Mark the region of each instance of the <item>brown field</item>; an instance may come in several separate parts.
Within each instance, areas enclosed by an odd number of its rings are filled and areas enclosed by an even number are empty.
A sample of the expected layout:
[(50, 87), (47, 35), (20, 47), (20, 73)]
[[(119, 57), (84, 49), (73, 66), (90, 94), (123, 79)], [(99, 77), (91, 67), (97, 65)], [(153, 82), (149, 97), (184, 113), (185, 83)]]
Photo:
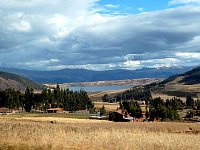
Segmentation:
[[(164, 122), (160, 123), (156, 122), (140, 122), (119, 123), (104, 121), (81, 119), (60, 118), (54, 117), (24, 117), (4, 116), (0, 116), (0, 149), (5, 150), (11, 149), (15, 150), (38, 149), (44, 150), (49, 149), (55, 150), (59, 149), (60, 150), (64, 149), (81, 150), (102, 150), (106, 149), (113, 150), (133, 150), (131, 149), (138, 150), (144, 150), (162, 149), (160, 150), (172, 149), (176, 150), (183, 149), (187, 149), (196, 150), (200, 149), (200, 143), (199, 145), (200, 135), (200, 125), (196, 123), (178, 123), (172, 122), (168, 123)], [(54, 121), (54, 124), (51, 124), (50, 121)]]
[[(167, 99), (171, 99), (175, 97), (174, 96), (166, 95), (168, 94), (156, 93), (152, 93), (152, 98), (155, 98), (160, 97), (165, 100)], [(180, 100), (186, 101), (186, 97), (176, 97), (178, 98), (182, 99)]]
[[(101, 107), (104, 106), (107, 112), (112, 111), (116, 111), (118, 106), (119, 109), (119, 103), (114, 103), (100, 102), (94, 102), (94, 107), (97, 109), (103, 108)], [(146, 110), (145, 106), (141, 106), (142, 111), (145, 112)]]
[(183, 83), (179, 83), (183, 78), (182, 76), (175, 79), (175, 80), (165, 85), (165, 90), (173, 91), (177, 91), (177, 90), (181, 91), (192, 92), (200, 92), (200, 84), (197, 84), (187, 85)]
[(106, 94), (107, 94), (111, 97), (117, 96), (117, 95), (122, 93), (128, 89), (122, 89), (120, 90), (111, 90), (107, 91), (95, 92), (88, 93), (88, 96), (94, 101), (102, 101), (102, 97)]
[(116, 111), (117, 109), (118, 106), (119, 108), (119, 104), (118, 103), (114, 103), (100, 102), (94, 102), (94, 107), (97, 109), (103, 108), (101, 107), (104, 106), (107, 112), (108, 110), (108, 112), (111, 111)]

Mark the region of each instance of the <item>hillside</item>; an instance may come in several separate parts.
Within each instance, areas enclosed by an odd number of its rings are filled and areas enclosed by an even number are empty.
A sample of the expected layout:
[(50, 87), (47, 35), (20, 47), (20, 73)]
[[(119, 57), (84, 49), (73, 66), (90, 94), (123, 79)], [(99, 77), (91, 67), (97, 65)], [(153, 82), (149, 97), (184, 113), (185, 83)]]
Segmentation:
[(114, 80), (124, 80), (128, 79), (149, 78), (167, 78), (172, 75), (177, 74), (183, 73), (191, 69), (191, 67), (178, 67), (180, 68), (175, 67), (171, 67), (167, 68), (166, 67), (162, 68), (146, 68), (135, 70), (125, 70), (121, 69), (113, 70), (98, 71), (81, 69), (66, 69), (54, 71), (45, 71), (31, 70), (27, 70), (12, 68), (0, 68), (0, 70), (17, 74), (28, 78), (34, 81), (42, 83), (54, 83), (85, 82), (105, 81)]
[(42, 85), (41, 85), (30, 80), (24, 77), (10, 73), (0, 71), (0, 90), (4, 90), (10, 88), (14, 88), (14, 89), (23, 91), (25, 90), (27, 86), (31, 87), (37, 90), (38, 90), (42, 89)]
[(180, 96), (184, 96), (190, 95), (195, 97), (199, 97), (200, 95), (200, 67), (197, 67), (187, 72), (180, 74), (175, 75), (159, 83), (154, 90), (154, 92), (158, 92), (165, 93), (169, 95)]

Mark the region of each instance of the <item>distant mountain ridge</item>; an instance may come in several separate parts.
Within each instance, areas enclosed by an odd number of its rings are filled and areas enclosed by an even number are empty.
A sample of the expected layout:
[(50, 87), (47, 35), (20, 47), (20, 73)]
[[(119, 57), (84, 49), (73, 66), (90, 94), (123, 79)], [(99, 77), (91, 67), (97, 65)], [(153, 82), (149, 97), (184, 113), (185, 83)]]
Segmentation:
[(32, 70), (28, 70), (13, 68), (0, 68), (0, 70), (17, 74), (28, 78), (34, 81), (36, 81), (42, 83), (57, 83), (78, 82), (92, 82), (99, 81), (120, 80), (128, 79), (147, 78), (166, 78), (175, 74), (178, 74), (191, 70), (191, 67), (183, 67), (175, 68), (177, 67), (172, 67), (170, 68), (158, 68), (160, 69), (154, 68), (146, 68), (135, 70), (125, 70), (121, 69), (113, 70), (97, 71), (82, 69), (66, 69), (54, 71), (44, 71)]
[(17, 90), (24, 91), (25, 91), (26, 87), (31, 87), (37, 90), (41, 90), (43, 87), (42, 85), (34, 82), (26, 78), (12, 73), (4, 72), (0, 71), (0, 90), (4, 90), (10, 88)]

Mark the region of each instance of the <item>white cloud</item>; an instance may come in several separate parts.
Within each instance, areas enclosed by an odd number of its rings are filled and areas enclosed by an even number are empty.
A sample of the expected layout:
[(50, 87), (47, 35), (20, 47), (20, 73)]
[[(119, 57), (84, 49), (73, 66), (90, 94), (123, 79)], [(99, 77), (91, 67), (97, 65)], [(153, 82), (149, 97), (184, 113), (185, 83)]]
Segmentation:
[(134, 68), (134, 69), (139, 67), (141, 65), (140, 61), (136, 61), (128, 60), (122, 64), (121, 67), (130, 68), (128, 69), (133, 68)]
[(61, 60), (54, 58), (50, 59), (51, 62), (59, 62)]
[(200, 4), (200, 0), (173, 0), (168, 3), (172, 5), (183, 4)]
[(175, 54), (176, 56), (181, 58), (184, 59), (199, 59), (200, 57), (200, 53), (196, 53), (184, 52), (179, 52)]
[(8, 28), (9, 31), (16, 31), (25, 32), (29, 32), (32, 28), (30, 23), (26, 21), (19, 21), (21, 22), (17, 22), (11, 23), (11, 24)]
[(107, 4), (105, 5), (104, 6), (104, 7), (113, 8), (118, 8), (119, 6), (120, 5)]
[(144, 11), (144, 8), (142, 7), (136, 9), (139, 11), (142, 12)]
[[(98, 13), (100, 7), (95, 3), (99, 0), (57, 0), (53, 1), (35, 0), (7, 0), (0, 0), (0, 58), (2, 65), (7, 66), (27, 68), (46, 69), (52, 69), (69, 67), (70, 68), (82, 68), (99, 70), (120, 68), (133, 69), (142, 67), (183, 65), (186, 64), (193, 64), (193, 60), (185, 59), (181, 59), (188, 53), (200, 54), (200, 6), (185, 6), (159, 11), (150, 12), (141, 14), (137, 14), (115, 15), (115, 16)], [(107, 8), (116, 7), (108, 4)], [(196, 59), (196, 63), (200, 62)]]

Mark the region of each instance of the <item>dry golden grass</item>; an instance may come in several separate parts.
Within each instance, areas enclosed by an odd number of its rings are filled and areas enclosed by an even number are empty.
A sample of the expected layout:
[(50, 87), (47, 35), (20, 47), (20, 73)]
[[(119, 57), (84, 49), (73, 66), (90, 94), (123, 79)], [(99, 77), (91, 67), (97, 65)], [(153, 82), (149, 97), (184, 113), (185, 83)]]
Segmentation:
[[(118, 109), (120, 107), (119, 103), (114, 103), (100, 102), (94, 102), (94, 107), (98, 109), (102, 108), (102, 106), (104, 106), (107, 112), (112, 111), (116, 111), (118, 106)], [(141, 106), (142, 111), (145, 112), (146, 111), (146, 107), (145, 106)]]
[[(171, 99), (175, 97), (174, 96), (166, 95), (168, 94), (156, 93), (152, 93), (152, 98), (155, 98), (160, 97), (165, 100), (167, 99)], [(180, 100), (186, 101), (186, 97), (176, 97), (178, 98), (182, 99)]]
[[(171, 149), (187, 149), (196, 150), (200, 149), (200, 143), (199, 145), (200, 135), (199, 133), (200, 129), (200, 125), (192, 123), (156, 123), (152, 122), (146, 123), (145, 122), (139, 123), (135, 122), (123, 123), (118, 123), (105, 121), (77, 119), (60, 118), (50, 117), (46, 118), (42, 117), (33, 118), (35, 117), (24, 117), (20, 118), (10, 117), (0, 117), (0, 149), (12, 149), (16, 150), (23, 149), (50, 149), (54, 150), (61, 149), (83, 150), (85, 149), (90, 150), (97, 149), (101, 150), (105, 149), (114, 150), (125, 150), (132, 149), (136, 150), (145, 149), (164, 149), (162, 150)], [(55, 122), (53, 125), (49, 122), (53, 120)]]
[(119, 108), (119, 104), (118, 103), (114, 103), (100, 102), (94, 102), (94, 107), (98, 109), (102, 108), (102, 106), (104, 106), (107, 112), (108, 110), (108, 112), (111, 111), (116, 111), (117, 109), (118, 106)]
[(113, 97), (117, 96), (117, 95), (122, 93), (128, 89), (121, 89), (119, 90), (110, 90), (106, 91), (94, 92), (88, 93), (88, 96), (94, 101), (102, 101), (102, 95), (103, 97), (106, 93), (107, 94), (111, 97)]

